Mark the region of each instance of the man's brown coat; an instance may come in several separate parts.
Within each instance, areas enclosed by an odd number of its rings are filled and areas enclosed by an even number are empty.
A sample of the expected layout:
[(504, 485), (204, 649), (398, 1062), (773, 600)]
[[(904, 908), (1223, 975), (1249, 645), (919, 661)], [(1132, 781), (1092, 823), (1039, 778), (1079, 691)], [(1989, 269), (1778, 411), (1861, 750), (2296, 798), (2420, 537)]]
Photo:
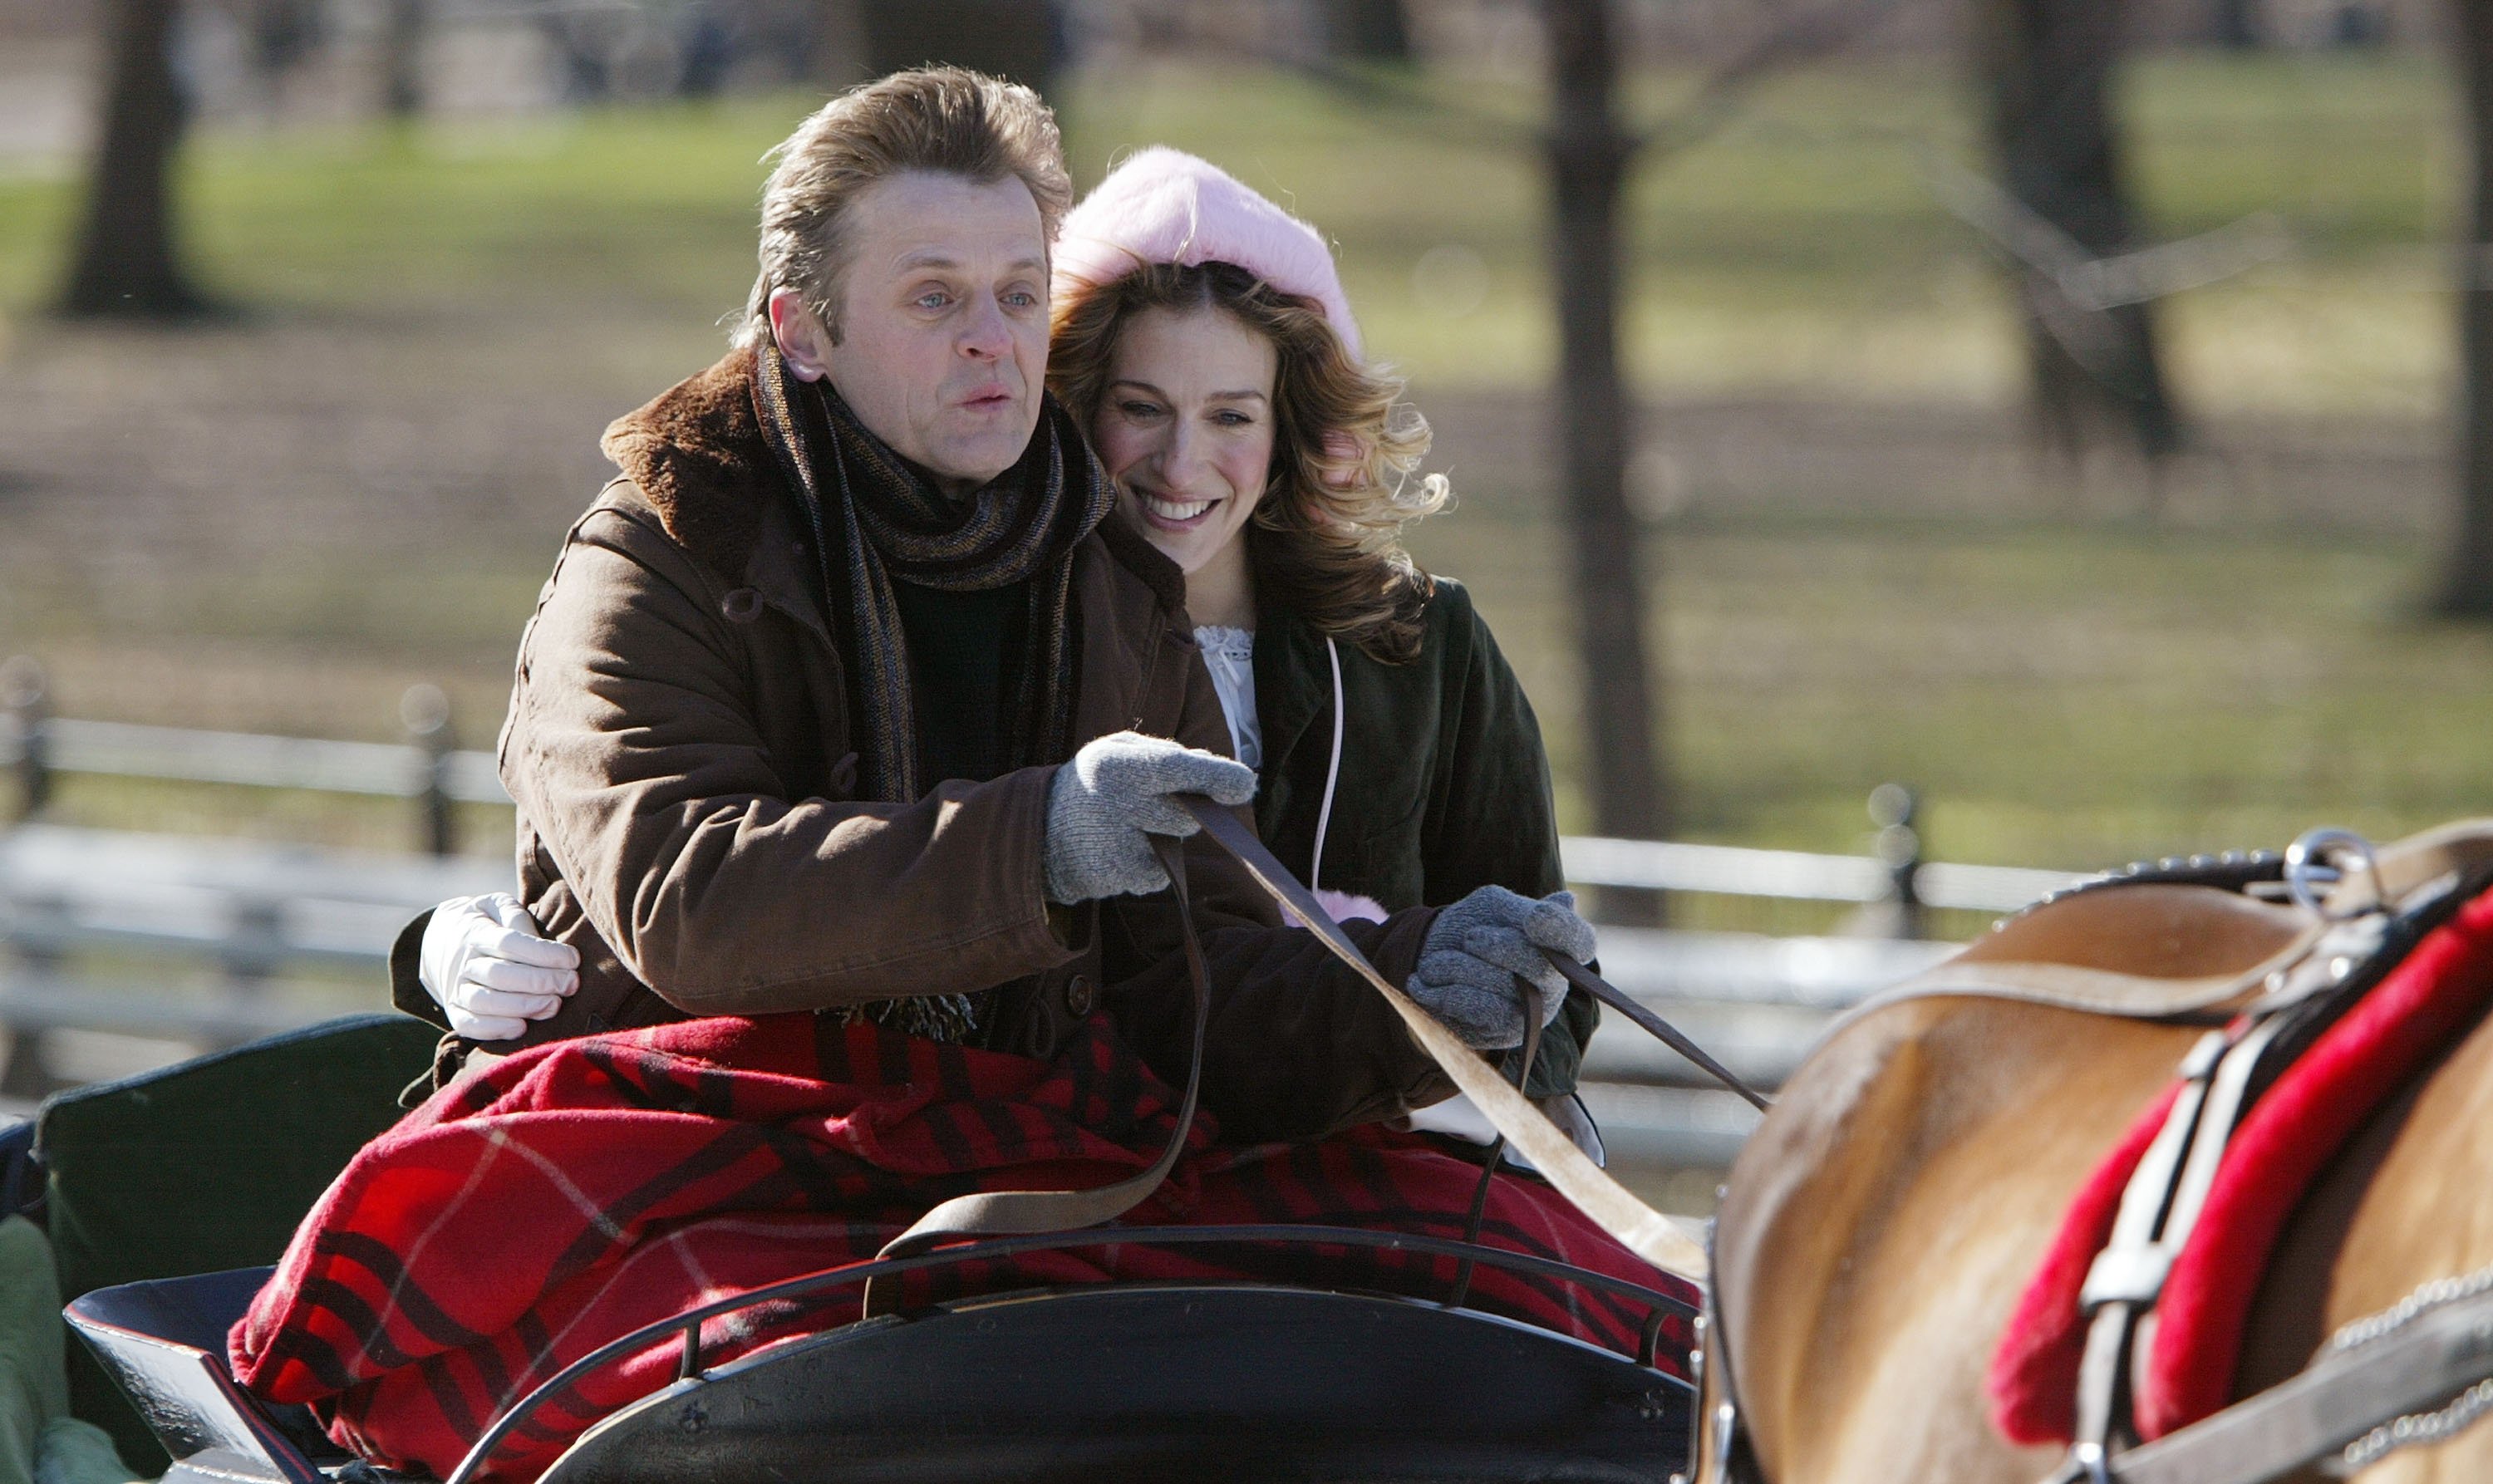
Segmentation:
[[(984, 783), (948, 782), (914, 804), (856, 801), (842, 653), (826, 621), (815, 552), (756, 419), (750, 357), (736, 353), (614, 425), (602, 445), (624, 471), (572, 529), (522, 641), (499, 767), (517, 805), (521, 898), (549, 934), (582, 952), (580, 991), (523, 1043), (692, 1016), (825, 1009), (890, 997), (1006, 987), (985, 1031), (988, 1045), (1045, 1055), (1076, 1015), (1102, 1003), (1164, 1078), (1184, 1076), (1188, 1002), (1174, 903), (1167, 895), (1051, 910), (1041, 895), (1047, 767), (1021, 768)], [(1309, 1137), (1435, 1100), (1452, 1089), (1376, 995), (1328, 960), (1308, 934), (1284, 931), (1242, 871), (1198, 839), (1186, 857), (1215, 992), (1204, 1097), (1231, 1138)], [(1080, 635), (1074, 743), (1129, 728), (1227, 754), (1228, 732), (1183, 608), (1183, 578), (1165, 558), (1111, 520), (1075, 549), (1072, 610)], [(1397, 982), (1408, 976), (1430, 914), (1424, 909), (1360, 931), (1378, 967)]]

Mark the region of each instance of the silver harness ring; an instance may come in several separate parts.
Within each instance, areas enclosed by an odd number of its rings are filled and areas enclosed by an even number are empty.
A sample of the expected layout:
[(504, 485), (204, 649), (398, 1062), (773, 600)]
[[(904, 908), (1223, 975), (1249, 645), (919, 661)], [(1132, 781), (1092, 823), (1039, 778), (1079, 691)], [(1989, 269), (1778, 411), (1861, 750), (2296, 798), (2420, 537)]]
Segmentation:
[[(2283, 873), (2288, 892), (2298, 905), (2323, 918), (2341, 920), (2374, 912), (2385, 906), (2376, 851), (2367, 839), (2350, 830), (2330, 826), (2310, 829), (2296, 839), (2286, 851)], [(2373, 883), (2374, 901), (2361, 906), (2329, 911), (2318, 887), (2337, 885), (2351, 874), (2336, 858), (2346, 855), (2355, 855), (2358, 868)]]

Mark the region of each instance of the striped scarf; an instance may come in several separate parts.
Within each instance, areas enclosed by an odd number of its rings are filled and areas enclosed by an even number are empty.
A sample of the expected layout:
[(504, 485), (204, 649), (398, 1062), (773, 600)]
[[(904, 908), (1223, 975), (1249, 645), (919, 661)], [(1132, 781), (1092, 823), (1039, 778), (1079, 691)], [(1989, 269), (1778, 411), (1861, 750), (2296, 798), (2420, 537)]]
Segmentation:
[[(894, 579), (943, 591), (981, 591), (1027, 581), (1029, 603), (1020, 653), (1008, 662), (1012, 702), (1005, 723), (1005, 750), (1011, 768), (1062, 762), (1070, 756), (1078, 642), (1070, 603), (1073, 549), (1106, 517), (1113, 489), (1065, 408), (1048, 395), (1034, 436), (1016, 464), (964, 498), (947, 497), (863, 426), (827, 382), (791, 379), (774, 345), (756, 349), (756, 402), (765, 433), (813, 530), (830, 625), (842, 643), (852, 738), (858, 754), (857, 798), (913, 803), (940, 781), (922, 778), (910, 661), (892, 585)], [(959, 1041), (975, 1023), (965, 996), (948, 995), (886, 1002), (861, 1008), (868, 1018), (915, 1033)]]

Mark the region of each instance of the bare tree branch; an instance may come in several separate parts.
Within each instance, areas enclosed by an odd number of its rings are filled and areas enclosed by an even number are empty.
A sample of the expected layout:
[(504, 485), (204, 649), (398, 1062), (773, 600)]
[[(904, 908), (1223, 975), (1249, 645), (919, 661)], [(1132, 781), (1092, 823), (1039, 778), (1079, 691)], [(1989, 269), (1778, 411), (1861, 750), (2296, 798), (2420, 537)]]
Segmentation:
[(1653, 157), (1667, 158), (1705, 141), (1730, 121), (1744, 97), (1777, 71), (1791, 64), (1842, 50), (1881, 24), (1902, 8), (1903, 0), (1822, 0), (1818, 5), (1787, 13), (1742, 48), (1711, 69), (1699, 82), (1691, 98), (1667, 116), (1634, 132), (1635, 145)]
[[(1784, 66), (1841, 50), (1877, 27), (1902, 8), (1906, 0), (1822, 0), (1778, 17), (1743, 47), (1708, 70), (1697, 82), (1688, 101), (1663, 118), (1621, 132), (1628, 154), (1665, 159), (1704, 141), (1729, 123), (1746, 95)], [(1309, 48), (1267, 47), (1256, 54), (1264, 63), (1327, 86), (1344, 99), (1416, 134), (1488, 147), (1540, 150), (1547, 145), (1542, 126), (1445, 96), (1403, 68), (1356, 65)], [(1235, 41), (1223, 37), (1219, 45), (1234, 53)]]
[(2124, 253), (2097, 257), (2072, 236), (1991, 178), (1961, 165), (1925, 142), (1914, 149), (1925, 187), (1942, 208), (1977, 231), (2002, 255), (2025, 271), (2027, 300), (2042, 327), (2085, 372), (2099, 379), (2116, 373), (2126, 346), (2104, 312), (2122, 306), (2148, 303), (2233, 277), (2289, 254), (2295, 246), (2276, 213), (2266, 209), (2198, 235)]
[(2096, 257), (2071, 236), (1994, 180), (1962, 166), (1927, 145), (1916, 150), (1925, 185), (1938, 204), (2029, 270), (2047, 276), (2075, 308), (2091, 312), (2153, 300), (2221, 281), (2291, 254), (2295, 245), (2276, 212), (2265, 208), (2204, 233), (2119, 254)]
[(1413, 133), (1438, 139), (1511, 150), (1538, 149), (1542, 143), (1539, 127), (1474, 104), (1457, 102), (1429, 87), (1407, 69), (1355, 64), (1326, 55), (1275, 49), (1263, 52), (1260, 59), (1279, 69), (1326, 86), (1345, 99)]

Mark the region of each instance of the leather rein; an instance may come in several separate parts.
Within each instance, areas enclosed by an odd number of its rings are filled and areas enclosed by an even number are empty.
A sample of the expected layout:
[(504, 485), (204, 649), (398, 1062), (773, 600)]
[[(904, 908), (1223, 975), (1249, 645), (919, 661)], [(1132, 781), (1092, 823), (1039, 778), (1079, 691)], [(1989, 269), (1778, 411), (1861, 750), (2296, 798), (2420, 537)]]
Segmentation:
[[(1705, 1249), (1682, 1222), (1654, 1211), (1591, 1161), (1539, 1108), (1373, 966), (1312, 895), (1234, 813), (1198, 794), (1176, 797), (1212, 844), (1242, 865), (1258, 887), (1393, 1007), (1412, 1035), (1488, 1119), (1501, 1138), (1597, 1225), (1653, 1265), (1701, 1286), (1706, 1280)], [(880, 1252), (882, 1260), (910, 1257), (949, 1241), (1075, 1230), (1115, 1220), (1137, 1206), (1160, 1186), (1184, 1151), (1198, 1105), (1210, 997), (1208, 973), (1194, 923), (1183, 849), (1173, 838), (1153, 835), (1152, 843), (1177, 899), (1192, 999), (1191, 1065), (1168, 1143), (1151, 1167), (1126, 1179), (1086, 1191), (984, 1191), (940, 1202)], [(1569, 957), (1551, 954), (1550, 961), (1568, 982), (1643, 1028), (1761, 1110), (1768, 1102), (1667, 1021)], [(899, 1303), (896, 1284), (870, 1281), (862, 1305), (867, 1317), (892, 1313)], [(1526, 1066), (1537, 1049), (1539, 1025), (1534, 1019), (1525, 1052)]]

